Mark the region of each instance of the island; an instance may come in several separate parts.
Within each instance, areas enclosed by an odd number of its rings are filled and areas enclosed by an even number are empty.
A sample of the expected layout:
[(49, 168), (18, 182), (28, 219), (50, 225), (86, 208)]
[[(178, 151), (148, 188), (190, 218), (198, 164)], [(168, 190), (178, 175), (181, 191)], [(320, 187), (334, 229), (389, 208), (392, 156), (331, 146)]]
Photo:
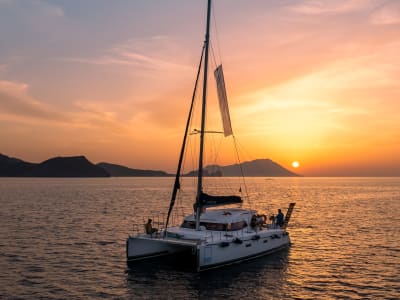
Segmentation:
[[(51, 158), (40, 163), (27, 162), (17, 158), (10, 157), (0, 153), (0, 177), (166, 177), (175, 176), (164, 171), (158, 170), (147, 170), (131, 168), (121, 165), (104, 162), (93, 164), (84, 156), (57, 157)], [(270, 159), (256, 159), (258, 160), (249, 161), (238, 164), (234, 164), (225, 166), (211, 165), (204, 167), (203, 172), (204, 176), (215, 177), (233, 177), (242, 176), (243, 170), (243, 176), (250, 177), (289, 177), (302, 176), (288, 170)], [(197, 170), (182, 175), (188, 177), (193, 176), (197, 176)]]

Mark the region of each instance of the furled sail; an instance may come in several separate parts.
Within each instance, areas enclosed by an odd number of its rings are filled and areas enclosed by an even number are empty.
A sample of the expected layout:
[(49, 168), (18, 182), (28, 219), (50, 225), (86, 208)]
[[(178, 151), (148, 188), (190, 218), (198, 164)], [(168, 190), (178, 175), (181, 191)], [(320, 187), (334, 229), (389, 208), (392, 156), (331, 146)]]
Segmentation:
[(243, 202), (240, 196), (233, 195), (229, 196), (213, 196), (205, 193), (201, 193), (200, 198), (200, 202), (202, 206), (215, 206), (232, 204), (236, 204), (241, 203)]
[(222, 65), (219, 65), (214, 72), (214, 74), (217, 85), (218, 96), (220, 109), (225, 137), (233, 134), (232, 130), (228, 104), (224, 78), (223, 72)]

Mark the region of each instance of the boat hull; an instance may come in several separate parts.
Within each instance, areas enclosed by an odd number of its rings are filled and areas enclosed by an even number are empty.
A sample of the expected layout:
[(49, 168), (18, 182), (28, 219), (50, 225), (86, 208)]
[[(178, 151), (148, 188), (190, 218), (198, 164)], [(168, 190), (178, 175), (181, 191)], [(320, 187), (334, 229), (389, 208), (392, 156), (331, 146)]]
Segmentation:
[(290, 244), (290, 240), (288, 234), (283, 230), (278, 229), (273, 231), (269, 230), (262, 231), (244, 236), (239, 239), (236, 237), (229, 237), (212, 242), (188, 240), (176, 238), (153, 238), (147, 235), (132, 237), (127, 238), (127, 260), (132, 266), (132, 262), (147, 260), (153, 258), (165, 256), (172, 256), (181, 260), (184, 258), (189, 260), (194, 270), (199, 271), (203, 271), (256, 258), (262, 256), (287, 248)]
[(198, 250), (197, 259), (198, 259), (197, 268), (198, 271), (202, 271), (240, 262), (256, 258), (262, 256), (287, 248), (290, 244), (290, 239), (286, 232), (282, 231), (271, 234), (258, 234), (242, 239), (240, 243), (232, 241), (228, 242), (223, 242), (201, 245)]
[(126, 253), (128, 262), (143, 260), (157, 257), (175, 254), (182, 252), (187, 252), (189, 249), (195, 253), (197, 250), (196, 244), (198, 243), (186, 241), (181, 241), (173, 239), (155, 238), (151, 237), (147, 235), (139, 235), (141, 236), (130, 237), (127, 239), (126, 246)]

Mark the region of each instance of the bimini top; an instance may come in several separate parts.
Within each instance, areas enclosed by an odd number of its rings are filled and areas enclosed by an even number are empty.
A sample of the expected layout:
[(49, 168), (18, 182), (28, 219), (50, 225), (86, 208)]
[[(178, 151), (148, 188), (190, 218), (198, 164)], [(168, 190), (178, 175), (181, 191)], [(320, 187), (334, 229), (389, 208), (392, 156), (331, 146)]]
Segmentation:
[(210, 207), (223, 205), (236, 204), (243, 203), (243, 201), (240, 196), (233, 195), (227, 196), (215, 196), (209, 195), (205, 193), (201, 193), (200, 198), (200, 202), (201, 206), (206, 207)]

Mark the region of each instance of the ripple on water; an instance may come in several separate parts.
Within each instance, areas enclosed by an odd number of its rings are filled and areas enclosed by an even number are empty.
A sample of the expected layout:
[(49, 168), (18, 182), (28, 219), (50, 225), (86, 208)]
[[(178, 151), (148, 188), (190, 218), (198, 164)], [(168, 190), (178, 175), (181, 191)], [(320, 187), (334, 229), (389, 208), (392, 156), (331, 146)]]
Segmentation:
[[(133, 222), (143, 222), (144, 218), (160, 210), (166, 211), (172, 182), (170, 178), (111, 178), (105, 179), (1, 179), (0, 184), (0, 266), (0, 294), (3, 298), (94, 299), (222, 299), (339, 299), (400, 299), (400, 258), (400, 178), (278, 178), (270, 180), (263, 178), (250, 178), (247, 183), (249, 190), (255, 191), (252, 195), (252, 208), (275, 211), (279, 208), (285, 208), (291, 200), (297, 202), (289, 230), (293, 243), (289, 250), (242, 264), (198, 274), (177, 269), (162, 263), (151, 262), (133, 270), (127, 270), (125, 259), (125, 239), (130, 234)], [(182, 210), (191, 211), (192, 203), (182, 204)]]

